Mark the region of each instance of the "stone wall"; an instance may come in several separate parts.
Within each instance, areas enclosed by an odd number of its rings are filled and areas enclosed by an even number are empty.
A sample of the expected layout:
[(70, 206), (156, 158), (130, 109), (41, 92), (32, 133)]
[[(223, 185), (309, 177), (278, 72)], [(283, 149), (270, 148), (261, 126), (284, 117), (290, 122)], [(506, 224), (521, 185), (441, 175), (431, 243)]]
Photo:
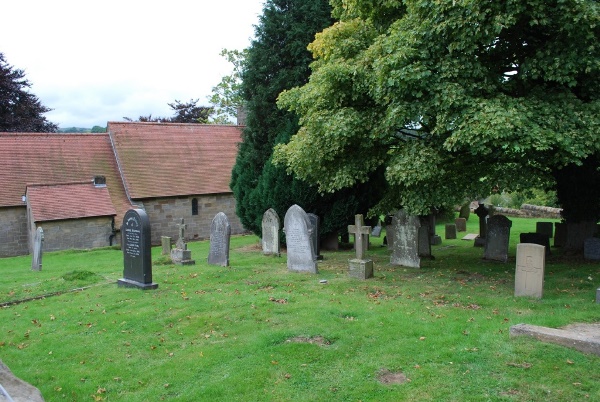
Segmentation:
[[(172, 237), (173, 241), (177, 241), (179, 232), (178, 225), (183, 217), (187, 226), (185, 232), (186, 240), (206, 239), (210, 237), (210, 228), (212, 220), (218, 212), (224, 212), (227, 216), (231, 226), (231, 234), (240, 234), (245, 232), (240, 221), (235, 212), (235, 200), (232, 194), (217, 194), (211, 195), (177, 197), (146, 200), (143, 201), (144, 208), (150, 220), (153, 245), (161, 244), (161, 236), (167, 236)], [(192, 215), (192, 201), (195, 197), (198, 201), (198, 215)]]
[(529, 204), (523, 204), (520, 209), (514, 209), (494, 206), (494, 213), (501, 214), (509, 216), (521, 217), (536, 218), (557, 219), (561, 219), (560, 213), (563, 209), (541, 206), (537, 206)]
[[(54, 251), (70, 249), (88, 249), (109, 246), (112, 229), (111, 225), (112, 217), (94, 217), (92, 218), (86, 218), (67, 220), (40, 222), (36, 223), (37, 227), (42, 227), (44, 231), (44, 236), (43, 251)], [(118, 244), (114, 238), (112, 244)]]
[(23, 255), (28, 254), (28, 235), (26, 209), (25, 205), (21, 207), (12, 207), (0, 208), (0, 257), (5, 257)]

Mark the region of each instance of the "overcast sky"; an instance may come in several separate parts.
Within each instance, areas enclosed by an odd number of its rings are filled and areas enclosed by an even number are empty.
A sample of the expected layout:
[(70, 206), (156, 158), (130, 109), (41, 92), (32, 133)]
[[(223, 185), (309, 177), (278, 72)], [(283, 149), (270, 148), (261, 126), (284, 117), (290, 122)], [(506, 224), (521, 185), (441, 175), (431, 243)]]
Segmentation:
[(2, 2), (0, 24), (0, 50), (9, 64), (24, 71), (32, 86), (30, 90), (43, 104), (54, 110), (44, 115), (52, 122), (58, 124), (61, 128), (103, 126), (109, 121), (123, 121), (124, 116), (136, 119), (141, 115), (168, 117), (174, 114), (167, 104), (177, 99), (183, 102), (198, 98), (201, 105), (209, 105), (207, 98), (223, 76), (230, 74), (233, 67), (219, 54), (222, 48), (241, 50), (248, 47), (265, 0), (108, 0), (96, 1), (74, 0), (9, 0)]

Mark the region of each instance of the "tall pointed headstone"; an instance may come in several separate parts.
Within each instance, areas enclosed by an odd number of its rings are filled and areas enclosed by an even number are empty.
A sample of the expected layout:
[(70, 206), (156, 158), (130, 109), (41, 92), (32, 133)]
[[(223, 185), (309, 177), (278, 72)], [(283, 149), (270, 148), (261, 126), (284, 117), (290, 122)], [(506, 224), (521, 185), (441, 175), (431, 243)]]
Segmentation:
[(262, 223), (262, 237), (261, 239), (263, 254), (280, 256), (280, 240), (279, 236), (280, 224), (280, 220), (277, 213), (274, 209), (270, 208), (263, 214)]
[(229, 266), (229, 254), (231, 230), (231, 226), (225, 213), (219, 212), (213, 219), (211, 224), (210, 239), (210, 247), (208, 259), (208, 264), (212, 265)]
[(121, 230), (122, 236), (122, 246), (124, 258), (124, 278), (118, 280), (118, 286), (123, 287), (135, 287), (143, 290), (154, 289), (158, 288), (158, 284), (152, 282), (151, 236), (151, 229), (148, 217), (145, 211), (141, 209), (130, 209), (125, 213)]
[(36, 230), (35, 235), (33, 246), (33, 250), (32, 263), (31, 269), (34, 271), (42, 271), (42, 259), (43, 249), (44, 233), (42, 227), (38, 227)]
[(286, 238), (287, 252), (287, 270), (301, 272), (318, 273), (318, 270), (315, 251), (311, 239), (311, 224), (305, 211), (299, 205), (292, 205), (286, 213), (284, 220), (284, 230)]

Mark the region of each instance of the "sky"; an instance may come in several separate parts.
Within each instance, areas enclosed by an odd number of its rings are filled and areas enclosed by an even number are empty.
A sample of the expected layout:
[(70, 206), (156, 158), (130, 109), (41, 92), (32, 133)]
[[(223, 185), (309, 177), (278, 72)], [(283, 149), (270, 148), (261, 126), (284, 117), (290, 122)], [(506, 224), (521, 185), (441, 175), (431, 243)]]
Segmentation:
[(175, 114), (167, 104), (178, 100), (184, 102), (199, 98), (199, 105), (209, 106), (208, 98), (223, 76), (231, 74), (233, 66), (220, 55), (222, 49), (241, 50), (249, 46), (265, 0), (109, 0), (95, 1), (73, 0), (20, 0), (3, 2), (0, 26), (0, 49), (9, 65), (25, 71), (25, 77), (32, 85), (29, 91), (38, 97), (43, 105), (54, 110), (45, 114), (46, 118), (61, 128), (105, 126), (108, 121), (124, 121), (123, 116), (136, 119), (140, 116), (170, 117)]

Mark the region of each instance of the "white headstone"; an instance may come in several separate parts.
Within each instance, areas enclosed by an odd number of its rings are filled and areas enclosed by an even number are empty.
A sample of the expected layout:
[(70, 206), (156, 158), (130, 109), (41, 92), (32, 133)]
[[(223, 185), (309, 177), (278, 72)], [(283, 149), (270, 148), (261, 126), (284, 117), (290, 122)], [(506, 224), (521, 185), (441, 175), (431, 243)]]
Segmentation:
[(315, 251), (311, 239), (311, 225), (307, 215), (303, 209), (297, 205), (292, 205), (286, 213), (284, 220), (284, 230), (286, 238), (287, 252), (287, 264), (288, 270), (303, 272), (318, 273)]
[(280, 256), (280, 240), (279, 236), (280, 224), (280, 220), (278, 215), (274, 209), (270, 208), (263, 214), (262, 223), (262, 239), (261, 239), (263, 254)]
[(32, 264), (31, 269), (35, 271), (42, 271), (42, 260), (44, 235), (42, 227), (38, 227), (36, 231), (33, 245), (33, 249)]
[(517, 247), (515, 283), (515, 296), (526, 296), (530, 297), (541, 298), (543, 293), (544, 274), (545, 264), (545, 247), (537, 244), (527, 243), (519, 243)]
[(409, 215), (401, 209), (394, 215), (392, 224), (394, 228), (394, 237), (393, 250), (390, 261), (390, 264), (416, 268), (420, 268), (419, 248), (418, 245), (420, 222), (418, 217), (413, 215)]

